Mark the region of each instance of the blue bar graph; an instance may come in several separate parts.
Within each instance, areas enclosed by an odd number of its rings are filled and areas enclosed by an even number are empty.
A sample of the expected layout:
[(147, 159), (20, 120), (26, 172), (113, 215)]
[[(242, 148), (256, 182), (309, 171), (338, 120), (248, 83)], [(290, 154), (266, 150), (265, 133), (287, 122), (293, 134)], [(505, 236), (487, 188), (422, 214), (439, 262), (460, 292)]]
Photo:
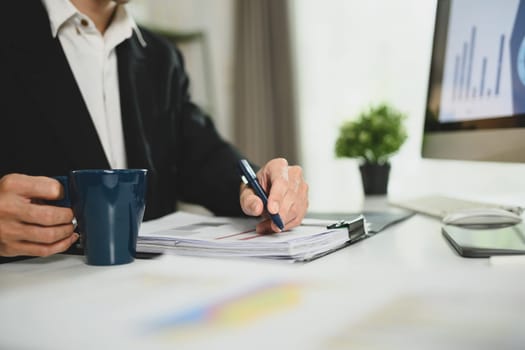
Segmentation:
[(458, 55), (456, 55), (455, 61), (454, 72), (453, 91), (453, 100), (457, 99), (456, 98), (458, 86), (459, 74), (460, 56)]
[(468, 43), (464, 41), (463, 47), (463, 51), (461, 61), (460, 80), (460, 89), (459, 98), (461, 99), (463, 95), (464, 84), (465, 80), (465, 72), (468, 48)]
[(474, 25), (471, 30), (471, 35), (469, 53), (468, 71), (467, 75), (466, 88), (466, 98), (470, 97), (471, 83), (472, 72), (473, 66), (474, 54), (475, 50), (476, 38), (477, 29)]
[[(477, 57), (482, 56), (476, 51), (478, 38), (478, 26), (472, 26), (470, 33), (470, 40), (462, 42), (462, 52), (455, 55), (452, 100), (467, 100), (471, 98), (482, 98), (495, 97), (500, 95), (500, 88), (502, 76), (502, 67), (504, 63), (504, 53), (506, 36), (502, 33), (499, 37), (499, 48), (498, 55), (486, 55), (481, 57), (481, 70)], [(491, 63), (487, 57), (491, 57), (493, 61), (497, 58), (497, 62)], [(495, 89), (487, 88), (488, 84)], [(480, 72), (480, 77), (476, 78), (478, 72)], [(492, 86), (491, 80), (495, 82)], [(479, 86), (476, 84), (479, 80)], [(480, 41), (483, 42), (482, 36)], [(491, 68), (489, 71), (489, 63)], [(487, 74), (489, 77), (487, 81)]]
[(498, 61), (498, 65), (496, 81), (495, 92), (496, 95), (499, 95), (500, 87), (501, 72), (503, 60), (503, 52), (505, 39), (505, 35), (502, 34), (500, 37), (499, 56)]
[(485, 85), (485, 81), (487, 65), (487, 58), (485, 57), (483, 58), (482, 67), (481, 78), (479, 95), (481, 96), (479, 97), (483, 97), (484, 93)]

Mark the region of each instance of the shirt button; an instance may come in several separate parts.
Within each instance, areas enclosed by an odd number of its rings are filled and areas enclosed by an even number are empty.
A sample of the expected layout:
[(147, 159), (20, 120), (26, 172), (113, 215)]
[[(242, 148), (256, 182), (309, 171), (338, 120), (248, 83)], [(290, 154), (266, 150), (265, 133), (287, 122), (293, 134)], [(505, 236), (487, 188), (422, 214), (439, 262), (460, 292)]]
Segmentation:
[(87, 27), (89, 24), (89, 23), (86, 19), (82, 18), (80, 22), (80, 23), (83, 27)]

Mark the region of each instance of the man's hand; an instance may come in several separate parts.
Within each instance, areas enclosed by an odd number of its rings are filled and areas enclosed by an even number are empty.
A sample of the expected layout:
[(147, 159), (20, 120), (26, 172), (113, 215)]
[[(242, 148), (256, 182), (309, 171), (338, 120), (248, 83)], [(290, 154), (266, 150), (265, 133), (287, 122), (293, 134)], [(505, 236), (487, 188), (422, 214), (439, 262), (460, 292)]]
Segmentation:
[[(290, 229), (300, 224), (305, 216), (308, 205), (308, 186), (303, 179), (301, 166), (289, 166), (285, 159), (279, 158), (270, 161), (257, 172), (257, 177), (261, 185), (268, 195), (268, 211), (272, 214), (278, 213), (281, 217), (285, 226), (285, 230)], [(258, 197), (250, 187), (242, 185), (240, 196), (241, 207), (245, 214), (253, 216), (259, 216), (265, 213), (262, 200)], [(280, 230), (271, 220), (266, 214), (266, 219), (259, 223), (256, 228), (257, 233), (266, 233), (279, 232)]]
[(46, 177), (35, 177), (17, 174), (10, 174), (0, 178), (0, 256), (15, 256), (19, 255), (40, 256), (48, 256), (66, 250), (78, 239), (78, 234), (74, 233), (74, 227), (72, 223), (73, 213), (71, 209), (48, 205), (38, 204), (42, 200), (57, 200), (63, 197), (63, 189), (59, 181)]

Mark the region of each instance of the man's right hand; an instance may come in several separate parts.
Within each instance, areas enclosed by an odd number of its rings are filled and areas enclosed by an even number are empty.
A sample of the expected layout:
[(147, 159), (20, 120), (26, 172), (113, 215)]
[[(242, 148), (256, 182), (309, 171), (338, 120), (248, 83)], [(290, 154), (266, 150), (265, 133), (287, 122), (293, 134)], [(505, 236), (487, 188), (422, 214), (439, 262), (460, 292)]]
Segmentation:
[(49, 205), (41, 204), (42, 200), (57, 200), (63, 197), (63, 188), (57, 180), (47, 177), (36, 177), (17, 174), (10, 174), (0, 178), (0, 256), (16, 256), (20, 255), (37, 256), (47, 256), (64, 251), (70, 247), (78, 238), (78, 234), (73, 232), (75, 228), (72, 223), (73, 213), (71, 209)]

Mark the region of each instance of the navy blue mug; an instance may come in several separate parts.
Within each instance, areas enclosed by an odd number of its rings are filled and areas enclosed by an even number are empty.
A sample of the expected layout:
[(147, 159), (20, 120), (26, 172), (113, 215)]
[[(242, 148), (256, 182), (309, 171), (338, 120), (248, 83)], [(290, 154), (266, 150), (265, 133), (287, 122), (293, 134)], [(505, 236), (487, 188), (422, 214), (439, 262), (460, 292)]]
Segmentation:
[(118, 169), (110, 170), (94, 169), (92, 170), (77, 170), (71, 171), (68, 177), (62, 176), (54, 177), (64, 185), (64, 199), (52, 203), (61, 206), (68, 206), (72, 208), (78, 224), (77, 230), (80, 234), (87, 264), (92, 265), (114, 265), (130, 263), (134, 260), (139, 228), (143, 218), (145, 207), (146, 181), (147, 169)]

